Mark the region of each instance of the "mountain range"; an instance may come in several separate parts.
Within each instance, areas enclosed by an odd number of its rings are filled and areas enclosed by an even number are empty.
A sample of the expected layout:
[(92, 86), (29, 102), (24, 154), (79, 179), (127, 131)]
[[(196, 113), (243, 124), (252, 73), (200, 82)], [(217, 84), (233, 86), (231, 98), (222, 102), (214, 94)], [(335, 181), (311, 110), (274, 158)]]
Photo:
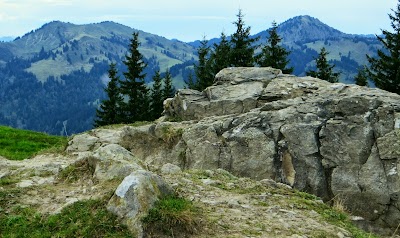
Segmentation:
[[(82, 132), (91, 128), (95, 114), (95, 110), (105, 95), (103, 89), (108, 81), (107, 73), (109, 62), (116, 62), (120, 73), (125, 70), (123, 62), (133, 32), (138, 30), (113, 22), (104, 22), (93, 24), (81, 25), (54, 21), (9, 42), (0, 42), (0, 124), (21, 128), (42, 131), (52, 134), (70, 134)], [(341, 73), (341, 82), (352, 83), (358, 68), (367, 63), (366, 54), (374, 56), (381, 45), (375, 37), (360, 35), (345, 34), (309, 16), (297, 16), (278, 25), (278, 32), (282, 38), (282, 45), (292, 52), (289, 57), (291, 66), (295, 68), (294, 75), (303, 76), (307, 70), (315, 68), (314, 59), (323, 46), (330, 52), (328, 58)], [(187, 43), (169, 39), (139, 30), (140, 51), (144, 56), (148, 65), (146, 81), (150, 83), (155, 70), (165, 71), (169, 69), (173, 77), (173, 82), (176, 88), (184, 87), (184, 81), (191, 72), (197, 59), (196, 52), (199, 41)], [(269, 34), (267, 29), (252, 36), (260, 38), (257, 44), (265, 44)], [(210, 39), (209, 44), (217, 43), (220, 39)]]

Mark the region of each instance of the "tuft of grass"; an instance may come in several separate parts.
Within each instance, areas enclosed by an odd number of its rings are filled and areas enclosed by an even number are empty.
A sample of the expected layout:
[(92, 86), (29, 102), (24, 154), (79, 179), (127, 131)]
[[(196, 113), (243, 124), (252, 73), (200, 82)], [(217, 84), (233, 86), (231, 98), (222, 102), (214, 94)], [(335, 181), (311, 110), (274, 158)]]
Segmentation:
[(17, 181), (13, 179), (5, 177), (6, 178), (0, 178), (0, 186), (9, 185), (16, 183)]
[(64, 149), (68, 142), (68, 138), (59, 136), (53, 136), (42, 133), (25, 130), (15, 129), (8, 127), (4, 126), (0, 126), (0, 155), (8, 159), (13, 160), (23, 160), (29, 158), (33, 156), (39, 152), (44, 150), (48, 150), (58, 148)]
[(173, 126), (169, 125), (162, 128), (162, 140), (166, 143), (171, 147), (173, 147), (173, 145), (177, 143), (182, 136), (183, 132), (183, 129), (181, 128), (174, 128)]
[(59, 173), (58, 178), (66, 182), (75, 182), (81, 179), (85, 179), (90, 178), (92, 177), (94, 172), (94, 168), (90, 165), (87, 159), (85, 159), (75, 162), (75, 163), (68, 166)]
[(196, 231), (200, 224), (200, 213), (199, 209), (194, 206), (192, 202), (182, 198), (171, 196), (157, 201), (154, 207), (150, 209), (148, 215), (142, 219), (143, 224), (146, 231), (149, 235), (156, 235), (155, 237), (163, 235), (173, 236), (180, 233), (185, 234), (192, 234)]
[(133, 237), (126, 226), (119, 223), (117, 217), (106, 210), (106, 202), (99, 200), (89, 200), (77, 202), (63, 209), (60, 214), (45, 216), (38, 213), (33, 209), (17, 207), (10, 214), (4, 215), (0, 214), (0, 231), (1, 237), (27, 237), (31, 238), (60, 237)]

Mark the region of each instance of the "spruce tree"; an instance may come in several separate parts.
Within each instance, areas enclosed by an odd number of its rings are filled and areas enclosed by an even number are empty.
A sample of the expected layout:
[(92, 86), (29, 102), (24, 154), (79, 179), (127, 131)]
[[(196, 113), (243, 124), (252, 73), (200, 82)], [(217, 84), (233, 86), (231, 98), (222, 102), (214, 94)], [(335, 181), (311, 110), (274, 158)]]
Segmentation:
[(368, 79), (366, 69), (364, 66), (363, 68), (359, 68), (358, 71), (358, 72), (354, 79), (355, 79), (355, 83), (360, 86), (367, 86), (368, 88)]
[(287, 74), (291, 74), (293, 71), (293, 67), (287, 68), (289, 61), (287, 58), (290, 53), (283, 47), (279, 45), (282, 39), (277, 32), (278, 27), (275, 21), (272, 22), (272, 27), (269, 31), (269, 37), (266, 45), (262, 47), (262, 51), (260, 55), (256, 59), (259, 66), (264, 67), (270, 67), (278, 69), (281, 69), (283, 73)]
[(149, 120), (150, 116), (149, 97), (148, 88), (147, 88), (144, 80), (146, 75), (143, 71), (147, 65), (144, 61), (143, 55), (139, 51), (138, 49), (140, 45), (139, 38), (139, 32), (134, 32), (129, 47), (129, 51), (125, 58), (123, 62), (127, 67), (128, 71), (124, 73), (125, 79), (124, 81), (121, 81), (121, 92), (127, 96), (127, 101), (124, 105), (125, 116), (124, 121), (126, 123), (131, 123), (137, 121), (142, 121)]
[(110, 80), (108, 83), (107, 88), (104, 89), (108, 97), (108, 100), (103, 100), (100, 106), (100, 109), (96, 109), (96, 115), (97, 119), (95, 119), (94, 126), (97, 127), (112, 124), (117, 124), (122, 122), (122, 113), (121, 106), (123, 102), (123, 98), (120, 92), (118, 84), (119, 80), (118, 74), (115, 63), (111, 63), (108, 72), (108, 76)]
[(231, 50), (231, 47), (229, 42), (227, 39), (226, 35), (223, 33), (221, 33), (221, 40), (218, 44), (214, 43), (213, 48), (213, 50), (210, 57), (211, 63), (211, 70), (214, 77), (221, 70), (225, 68), (229, 67), (230, 63), (229, 59)]
[(334, 69), (335, 65), (330, 65), (327, 59), (327, 55), (330, 53), (326, 51), (325, 47), (323, 47), (320, 52), (318, 56), (315, 60), (316, 60), (316, 65), (317, 69), (316, 71), (312, 70), (306, 72), (307, 75), (310, 76), (325, 80), (329, 82), (334, 83), (338, 82), (338, 80), (340, 73), (337, 73), (333, 72), (333, 67)]
[(245, 26), (245, 23), (243, 19), (244, 15), (243, 16), (242, 12), (240, 8), (237, 17), (238, 17), (237, 21), (233, 23), (236, 27), (236, 32), (231, 35), (230, 44), (231, 42), (230, 61), (230, 66), (235, 67), (250, 67), (254, 66), (254, 54), (256, 47), (252, 45), (259, 39), (250, 37), (250, 32), (251, 28)]
[(382, 89), (399, 94), (400, 94), (400, 0), (398, 2), (397, 8), (393, 10), (393, 14), (388, 14), (391, 21), (391, 27), (393, 28), (393, 32), (386, 30), (382, 30), (383, 36), (377, 36), (378, 40), (383, 44), (383, 49), (378, 50), (376, 59), (367, 55), (367, 58), (370, 64), (370, 68), (367, 69), (367, 73), (376, 86)]
[(175, 93), (175, 90), (172, 84), (172, 77), (168, 69), (165, 74), (164, 83), (164, 87), (162, 93), (163, 97), (163, 101), (168, 98), (170, 98), (174, 97)]
[(159, 71), (156, 71), (155, 74), (152, 79), (153, 79), (154, 83), (151, 90), (151, 120), (154, 120), (160, 117), (163, 111), (163, 102), (165, 98), (164, 97), (162, 89), (162, 79)]
[(209, 56), (210, 52), (210, 49), (208, 45), (207, 46), (208, 42), (205, 38), (201, 41), (201, 43), (198, 49), (198, 54), (199, 60), (197, 65), (195, 65), (194, 69), (196, 77), (196, 81), (193, 85), (192, 89), (195, 89), (201, 91), (205, 89), (207, 87), (213, 84), (214, 76), (211, 69), (211, 64)]

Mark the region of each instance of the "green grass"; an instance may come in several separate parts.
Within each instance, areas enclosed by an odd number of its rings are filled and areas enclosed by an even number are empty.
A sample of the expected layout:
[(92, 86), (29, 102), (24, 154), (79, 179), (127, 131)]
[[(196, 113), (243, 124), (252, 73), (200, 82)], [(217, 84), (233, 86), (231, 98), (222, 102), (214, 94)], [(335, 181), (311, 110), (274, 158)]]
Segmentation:
[(200, 213), (199, 209), (195, 207), (191, 202), (183, 198), (175, 197), (166, 197), (156, 202), (155, 206), (151, 209), (149, 211), (148, 215), (142, 219), (143, 224), (145, 229), (149, 234), (154, 235), (170, 235), (177, 234), (181, 233), (186, 234), (190, 233), (191, 234), (195, 232), (200, 223)]
[(80, 160), (71, 165), (68, 166), (59, 173), (58, 176), (59, 179), (66, 182), (75, 182), (81, 179), (90, 179), (92, 176), (94, 172), (94, 168), (89, 164), (88, 160)]
[(42, 133), (25, 130), (14, 129), (9, 127), (4, 126), (0, 126), (0, 156), (13, 160), (23, 160), (29, 158), (33, 156), (39, 152), (45, 150), (57, 148), (63, 149), (66, 145), (68, 140), (66, 137), (56, 136), (52, 136)]
[(54, 215), (46, 216), (39, 214), (32, 209), (19, 207), (14, 209), (11, 214), (5, 215), (0, 215), (0, 233), (2, 238), (21, 237), (37, 238), (48, 237), (133, 237), (125, 225), (120, 224), (116, 216), (108, 212), (105, 207), (105, 202), (98, 200), (89, 200), (77, 202), (63, 209), (61, 213)]

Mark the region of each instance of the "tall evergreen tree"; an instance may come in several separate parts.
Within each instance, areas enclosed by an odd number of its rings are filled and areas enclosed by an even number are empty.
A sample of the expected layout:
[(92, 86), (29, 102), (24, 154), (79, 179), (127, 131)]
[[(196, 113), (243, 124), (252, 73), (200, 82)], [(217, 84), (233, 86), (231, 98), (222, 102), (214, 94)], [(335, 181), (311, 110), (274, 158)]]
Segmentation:
[(172, 84), (172, 78), (171, 74), (168, 69), (165, 74), (164, 83), (164, 87), (162, 93), (163, 97), (163, 101), (168, 98), (170, 98), (174, 97), (175, 93), (175, 90)]
[(108, 83), (107, 88), (104, 89), (108, 97), (108, 100), (103, 100), (100, 105), (100, 109), (96, 109), (96, 115), (97, 119), (95, 119), (94, 126), (97, 127), (112, 124), (117, 124), (122, 122), (122, 117), (123, 113), (121, 109), (121, 106), (123, 102), (123, 98), (120, 92), (118, 84), (119, 80), (118, 74), (115, 63), (111, 63), (108, 72), (108, 77), (111, 79)]
[(148, 120), (150, 116), (149, 93), (144, 80), (146, 75), (143, 71), (147, 65), (146, 64), (143, 59), (143, 55), (139, 51), (138, 49), (140, 45), (139, 38), (139, 32), (134, 32), (129, 47), (129, 51), (125, 58), (123, 62), (127, 67), (128, 71), (124, 73), (125, 79), (124, 81), (121, 81), (121, 92), (127, 96), (127, 101), (124, 105), (125, 117), (123, 122), (130, 123), (137, 121), (143, 121)]
[(359, 67), (358, 72), (354, 79), (355, 79), (355, 83), (360, 86), (367, 86), (368, 88), (368, 79), (367, 72), (365, 67), (361, 68), (360, 69)]
[(214, 79), (214, 76), (211, 69), (211, 64), (209, 56), (210, 52), (210, 49), (208, 45), (207, 46), (208, 42), (205, 38), (201, 41), (201, 43), (198, 49), (198, 54), (199, 60), (197, 65), (195, 65), (194, 69), (196, 77), (196, 81), (193, 85), (192, 89), (195, 89), (201, 91), (212, 84)]
[(259, 39), (250, 37), (250, 33), (251, 27), (246, 27), (243, 18), (244, 16), (240, 8), (237, 17), (238, 17), (237, 21), (233, 23), (236, 27), (236, 31), (231, 37), (230, 41), (231, 45), (230, 58), (230, 66), (237, 67), (250, 67), (254, 66), (254, 52), (257, 47), (252, 45)]
[(327, 59), (327, 55), (330, 53), (326, 51), (325, 47), (323, 47), (320, 52), (318, 56), (315, 60), (316, 60), (316, 65), (317, 69), (316, 71), (312, 70), (306, 72), (307, 75), (310, 76), (325, 80), (329, 82), (334, 83), (338, 82), (338, 80), (340, 73), (334, 72), (333, 71), (333, 67), (334, 69), (335, 65), (330, 65)]
[(151, 90), (151, 119), (154, 120), (160, 117), (163, 111), (163, 102), (165, 98), (164, 97), (162, 87), (162, 79), (159, 71), (156, 71), (154, 76), (152, 78), (154, 82), (153, 86)]
[(225, 68), (229, 67), (230, 63), (230, 58), (231, 47), (229, 42), (227, 39), (226, 35), (223, 33), (221, 33), (221, 40), (218, 44), (214, 43), (213, 48), (213, 50), (210, 57), (211, 63), (211, 70), (214, 77), (221, 70)]
[(377, 58), (373, 58), (367, 55), (367, 58), (370, 64), (370, 68), (367, 71), (368, 75), (372, 80), (376, 86), (382, 89), (399, 94), (400, 94), (400, 0), (398, 2), (397, 8), (393, 10), (393, 14), (388, 14), (391, 21), (391, 27), (393, 28), (393, 32), (386, 30), (382, 30), (383, 36), (377, 36), (378, 40), (383, 44), (383, 49), (377, 51)]
[(262, 67), (272, 67), (277, 69), (281, 69), (284, 74), (290, 74), (294, 71), (293, 67), (287, 68), (289, 61), (287, 58), (290, 53), (283, 47), (279, 45), (282, 39), (278, 34), (277, 30), (278, 28), (277, 23), (273, 20), (272, 27), (269, 31), (269, 37), (266, 45), (262, 47), (262, 51), (260, 55), (256, 59), (258, 64)]

